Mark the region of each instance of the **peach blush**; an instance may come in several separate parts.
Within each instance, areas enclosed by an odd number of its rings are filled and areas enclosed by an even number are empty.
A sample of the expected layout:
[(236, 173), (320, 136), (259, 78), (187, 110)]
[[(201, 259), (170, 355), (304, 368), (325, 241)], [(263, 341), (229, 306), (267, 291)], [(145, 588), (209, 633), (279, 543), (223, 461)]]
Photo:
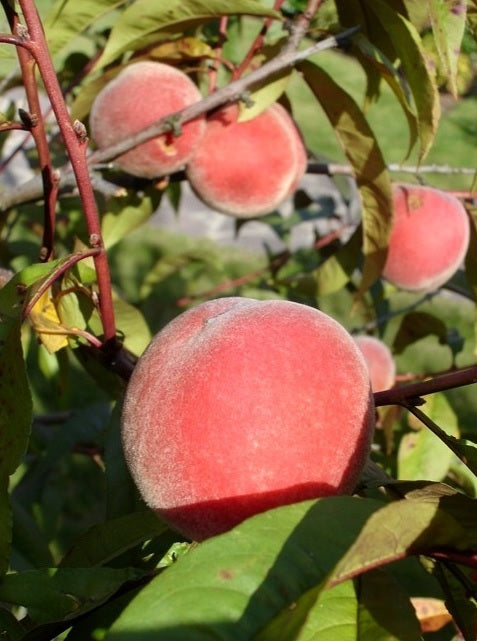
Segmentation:
[(187, 166), (186, 173), (191, 186), (199, 197), (212, 208), (239, 218), (252, 218), (270, 213), (292, 194), (306, 168), (306, 155), (300, 135), (290, 116), (281, 106), (274, 104), (253, 119), (243, 122), (237, 121), (239, 111), (237, 105), (228, 106), (217, 111), (208, 119), (206, 132), (200, 145)]
[[(169, 65), (151, 61), (143, 61), (129, 65), (101, 90), (93, 103), (90, 115), (90, 126), (93, 139), (98, 147), (105, 147), (141, 130), (162, 118), (200, 100), (202, 96), (195, 84), (181, 71)], [(152, 178), (172, 173), (184, 167), (200, 142), (205, 131), (205, 117), (201, 116), (184, 124), (180, 135), (176, 136), (171, 132), (159, 136), (142, 144), (120, 156), (115, 162), (123, 171), (139, 177)]]
[(401, 184), (393, 186), (394, 220), (391, 231), (387, 258), (382, 275), (391, 283), (404, 290), (420, 292), (437, 289), (449, 280), (461, 265), (467, 251), (470, 233), (469, 222), (465, 209), (458, 199), (451, 195), (437, 189), (418, 185)]
[(200, 540), (227, 530), (253, 514), (281, 505), (311, 498), (351, 492), (359, 477), (369, 452), (374, 426), (374, 408), (368, 372), (363, 356), (348, 332), (332, 318), (307, 306), (282, 300), (260, 301), (243, 298), (224, 298), (204, 303), (180, 315), (158, 333), (138, 362), (127, 388), (122, 418), (122, 436), (125, 455), (130, 471), (144, 500), (170, 525), (189, 538)]

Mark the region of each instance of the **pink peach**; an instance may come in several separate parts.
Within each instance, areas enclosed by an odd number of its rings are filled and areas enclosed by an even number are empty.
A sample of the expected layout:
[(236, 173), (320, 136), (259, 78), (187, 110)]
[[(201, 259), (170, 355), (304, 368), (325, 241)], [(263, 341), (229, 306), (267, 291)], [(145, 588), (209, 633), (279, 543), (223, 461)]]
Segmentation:
[(139, 360), (127, 387), (122, 417), (122, 440), (128, 466), (143, 498), (167, 523), (189, 538), (200, 540), (227, 530), (248, 517), (274, 507), (310, 498), (352, 492), (359, 477), (369, 452), (374, 426), (374, 408), (368, 372), (363, 356), (348, 332), (332, 318), (308, 306), (281, 300), (260, 301), (246, 298), (224, 298), (206, 302), (180, 315), (159, 332)]
[(458, 269), (464, 259), (469, 243), (469, 222), (465, 209), (459, 200), (453, 196), (435, 188), (418, 185), (397, 184), (393, 186), (394, 220), (392, 226), (387, 257), (382, 276), (399, 288), (410, 291), (427, 291), (437, 289), (449, 280)]
[(235, 104), (218, 110), (208, 119), (206, 132), (200, 145), (188, 164), (186, 172), (189, 181), (196, 194), (212, 208), (240, 218), (252, 218), (270, 213), (294, 192), (306, 168), (306, 154), (300, 134), (289, 114), (282, 106), (276, 103), (251, 120), (238, 122), (239, 109)]
[[(90, 117), (90, 126), (93, 139), (98, 147), (105, 147), (141, 130), (163, 117), (173, 113), (201, 99), (199, 90), (186, 74), (172, 66), (152, 61), (143, 61), (131, 64), (122, 71), (99, 92), (92, 106)], [(136, 147), (122, 155), (115, 161), (120, 168), (126, 172), (140, 177), (153, 178), (173, 173), (185, 166), (200, 142), (205, 130), (205, 117), (201, 116), (183, 125), (181, 134), (176, 136), (173, 132), (161, 135)]]
[(354, 337), (355, 341), (361, 351), (362, 352), (368, 367), (373, 392), (379, 392), (390, 388), (394, 385), (396, 373), (396, 367), (394, 359), (388, 346), (382, 341), (372, 336), (364, 335)]

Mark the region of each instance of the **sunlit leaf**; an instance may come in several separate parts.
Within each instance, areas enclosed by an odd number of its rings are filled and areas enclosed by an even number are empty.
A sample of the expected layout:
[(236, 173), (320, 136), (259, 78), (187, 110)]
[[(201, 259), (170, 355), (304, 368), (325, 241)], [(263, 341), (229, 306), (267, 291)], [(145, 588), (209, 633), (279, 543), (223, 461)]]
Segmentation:
[[(227, 533), (205, 541), (148, 584), (114, 623), (107, 641), (118, 641), (135, 635), (146, 641), (166, 639), (253, 638), (271, 622), (303, 597), (305, 605), (303, 615), (319, 594), (325, 582), (330, 586), (412, 554), (420, 554), (457, 546), (460, 552), (477, 548), (477, 516), (475, 501), (441, 484), (422, 484), (415, 486), (401, 485), (404, 498), (386, 505), (377, 500), (349, 497), (334, 497), (277, 508), (251, 518)], [(308, 602), (305, 595), (315, 589)]]
[(285, 91), (291, 76), (290, 72), (282, 74), (275, 79), (250, 93), (248, 104), (240, 102), (240, 112), (239, 121), (244, 122), (252, 119), (260, 114), (268, 107), (277, 101), (278, 99)]
[(380, 78), (385, 80), (398, 100), (402, 108), (408, 124), (410, 138), (409, 147), (406, 156), (408, 156), (415, 144), (418, 136), (418, 131), (416, 115), (409, 101), (408, 93), (403, 83), (402, 79), (394, 65), (387, 59), (383, 53), (379, 50), (361, 34), (357, 34), (353, 39), (353, 45), (359, 53), (359, 58), (361, 63), (366, 69), (373, 70), (378, 74)]
[(49, 12), (43, 23), (48, 43), (49, 50), (52, 55), (56, 54), (76, 36), (101, 17), (105, 13), (120, 5), (125, 4), (126, 0), (81, 0), (81, 3), (74, 0), (56, 0)]
[(131, 193), (127, 197), (114, 199), (108, 202), (108, 207), (102, 217), (102, 230), (103, 242), (108, 250), (134, 230), (150, 218), (159, 205), (161, 200), (162, 192), (157, 189), (150, 189), (144, 194)]
[(55, 306), (51, 296), (51, 290), (47, 289), (41, 296), (37, 302), (33, 307), (29, 315), (30, 320), (41, 341), (50, 353), (54, 353), (60, 349), (67, 346), (68, 342), (65, 335), (65, 329), (61, 323)]
[(266, 7), (256, 0), (239, 0), (233, 3), (229, 3), (224, 0), (169, 0), (168, 4), (158, 3), (152, 3), (148, 0), (137, 0), (128, 6), (114, 25), (104, 51), (94, 68), (99, 69), (111, 63), (122, 53), (144, 47), (155, 42), (160, 42), (161, 38), (170, 39), (171, 34), (219, 17), (229, 15), (245, 15), (268, 16), (280, 19), (280, 14)]
[(169, 42), (161, 43), (156, 46), (151, 48), (148, 52), (148, 58), (161, 60), (162, 62), (187, 59), (214, 57), (214, 51), (212, 47), (202, 40), (194, 37), (185, 37)]
[(440, 117), (440, 99), (434, 75), (427, 65), (425, 52), (418, 32), (411, 22), (392, 8), (388, 3), (381, 0), (374, 0), (367, 5), (381, 23), (383, 29), (391, 41), (397, 53), (414, 99), (418, 116), (419, 135), (421, 147), (420, 158), (424, 158), (434, 141)]
[[(441, 481), (446, 477), (455, 455), (437, 436), (421, 424), (418, 429), (404, 435), (401, 440), (397, 456), (398, 468), (398, 479), (426, 479), (436, 481)], [(443, 394), (433, 394), (426, 398), (426, 403), (424, 407), (425, 413), (449, 435), (457, 438), (459, 434), (457, 418), (449, 402)]]
[(443, 69), (450, 89), (456, 99), (458, 94), (457, 83), (458, 62), (462, 40), (464, 34), (466, 19), (466, 2), (457, 0), (427, 0), (429, 18), (431, 23), (436, 47), (439, 57), (442, 69)]
[(354, 170), (362, 203), (363, 237), (363, 250), (365, 258), (360, 293), (364, 293), (380, 275), (385, 262), (392, 218), (392, 201), (390, 180), (384, 159), (374, 135), (361, 110), (349, 94), (325, 70), (308, 60), (298, 65), (306, 81), (323, 108), (347, 157)]

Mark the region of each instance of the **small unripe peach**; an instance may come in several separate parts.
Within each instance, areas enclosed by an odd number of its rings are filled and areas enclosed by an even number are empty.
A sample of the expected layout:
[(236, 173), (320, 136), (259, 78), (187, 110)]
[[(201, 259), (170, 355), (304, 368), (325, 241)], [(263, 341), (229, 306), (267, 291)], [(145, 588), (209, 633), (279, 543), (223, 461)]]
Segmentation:
[(238, 121), (239, 110), (237, 105), (228, 106), (217, 111), (208, 119), (206, 132), (200, 145), (187, 166), (187, 176), (192, 187), (198, 196), (212, 208), (239, 218), (250, 218), (270, 213), (294, 192), (306, 168), (306, 154), (300, 134), (289, 114), (280, 104), (276, 103), (251, 120)]
[(374, 337), (366, 335), (355, 336), (355, 341), (361, 351), (362, 352), (368, 367), (373, 392), (377, 392), (389, 389), (394, 385), (396, 374), (396, 365), (392, 354), (388, 346), (382, 341)]
[(392, 225), (387, 258), (382, 275), (391, 283), (402, 289), (410, 291), (428, 291), (440, 287), (452, 277), (463, 261), (468, 247), (470, 231), (468, 218), (465, 209), (458, 199), (451, 195), (431, 187), (408, 184), (393, 185), (394, 220)]
[[(101, 90), (93, 103), (90, 115), (90, 125), (92, 136), (98, 147), (105, 147), (141, 130), (163, 117), (178, 111), (200, 100), (201, 95), (197, 87), (185, 73), (169, 65), (152, 61), (143, 61), (129, 65)], [(163, 134), (140, 145), (122, 155), (115, 161), (120, 168), (126, 172), (143, 178), (154, 178), (172, 173), (184, 167), (197, 147), (205, 131), (205, 117), (201, 116), (182, 125), (180, 135), (176, 135), (173, 131)]]
[(125, 455), (129, 468), (143, 498), (170, 525), (191, 539), (201, 540), (227, 530), (248, 517), (273, 507), (311, 498), (351, 492), (360, 475), (369, 452), (374, 425), (374, 406), (366, 363), (354, 340), (342, 326), (322, 312), (301, 304), (278, 300), (261, 301), (233, 297), (209, 301), (183, 313), (158, 333), (137, 363), (127, 388), (122, 417), (122, 436)]

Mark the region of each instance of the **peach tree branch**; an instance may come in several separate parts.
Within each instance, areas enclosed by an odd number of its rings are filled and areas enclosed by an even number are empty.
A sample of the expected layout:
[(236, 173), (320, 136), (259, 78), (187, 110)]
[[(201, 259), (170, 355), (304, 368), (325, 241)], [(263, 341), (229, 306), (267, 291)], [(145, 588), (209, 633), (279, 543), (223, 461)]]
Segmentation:
[(102, 239), (98, 210), (89, 174), (89, 167), (86, 159), (87, 139), (81, 128), (71, 121), (48, 49), (40, 18), (32, 0), (18, 0), (26, 23), (26, 27), (30, 44), (29, 49), (37, 64), (46, 92), (49, 97), (70, 160), (82, 203), (89, 234), (89, 241), (92, 248), (101, 250), (94, 257), (98, 283), (100, 312), (105, 344), (114, 344), (116, 334), (109, 267)]
[(27, 29), (21, 24), (18, 14), (8, 3), (2, 2), (11, 29), (17, 40), (16, 45), (17, 54), (20, 66), (23, 84), (25, 91), (29, 112), (20, 111), (20, 117), (26, 130), (30, 132), (34, 140), (38, 155), (44, 200), (44, 213), (43, 240), (40, 252), (40, 260), (45, 261), (53, 255), (53, 240), (55, 221), (55, 214), (58, 191), (58, 177), (53, 168), (45, 124), (42, 113), (36, 80), (36, 63), (34, 55), (34, 46), (31, 42)]
[[(297, 51), (285, 51), (244, 77), (234, 81), (198, 102), (183, 109), (160, 119), (147, 128), (127, 137), (115, 144), (95, 151), (88, 156), (87, 162), (90, 167), (100, 164), (111, 162), (117, 157), (136, 146), (225, 104), (236, 102), (242, 98), (249, 90), (275, 74), (288, 68), (292, 68), (296, 62), (303, 60), (316, 53), (342, 45), (358, 31), (358, 27), (354, 27), (337, 35), (320, 41), (303, 50)], [(42, 197), (41, 184), (36, 177), (22, 185), (11, 189), (7, 189), (0, 193), (0, 210), (4, 211), (16, 205), (37, 200)], [(75, 184), (72, 170), (65, 167), (61, 170), (60, 185), (60, 190), (69, 189)]]

